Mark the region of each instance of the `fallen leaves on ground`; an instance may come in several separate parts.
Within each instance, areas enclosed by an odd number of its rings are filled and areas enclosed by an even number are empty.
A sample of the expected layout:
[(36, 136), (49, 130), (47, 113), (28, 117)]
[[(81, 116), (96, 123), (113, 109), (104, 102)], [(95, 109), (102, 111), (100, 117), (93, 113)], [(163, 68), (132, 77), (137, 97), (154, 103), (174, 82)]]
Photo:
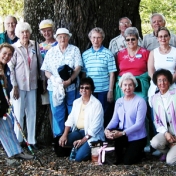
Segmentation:
[[(151, 155), (152, 154), (147, 154), (141, 163), (129, 166), (125, 165), (116, 165), (118, 166), (112, 164), (113, 160), (113, 154), (107, 154), (107, 163), (103, 165), (95, 165), (90, 161), (78, 163), (69, 161), (69, 157), (57, 157), (54, 152), (52, 146), (49, 146), (44, 148), (37, 151), (34, 151), (36, 156), (42, 161), (43, 167), (37, 159), (31, 160), (19, 160), (21, 164), (15, 167), (13, 166), (7, 166), (5, 158), (7, 158), (6, 154), (2, 147), (0, 147), (0, 176), (8, 176), (6, 175), (15, 176), (176, 176), (176, 168), (173, 166), (169, 166), (162, 162), (160, 162), (158, 158)], [(27, 149), (23, 149), (28, 153)]]

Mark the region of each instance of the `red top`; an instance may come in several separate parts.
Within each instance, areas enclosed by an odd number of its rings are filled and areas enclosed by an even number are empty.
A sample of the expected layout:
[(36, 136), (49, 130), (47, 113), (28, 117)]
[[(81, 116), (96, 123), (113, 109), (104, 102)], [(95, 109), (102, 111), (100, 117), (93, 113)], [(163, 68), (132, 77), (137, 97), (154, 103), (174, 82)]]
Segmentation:
[(121, 77), (124, 73), (128, 72), (131, 72), (134, 76), (138, 76), (146, 72), (147, 72), (147, 64), (149, 53), (150, 51), (147, 50), (141, 47), (140, 48), (134, 57), (130, 57), (126, 48), (118, 52), (116, 60), (117, 60), (117, 68), (119, 68), (119, 74)]

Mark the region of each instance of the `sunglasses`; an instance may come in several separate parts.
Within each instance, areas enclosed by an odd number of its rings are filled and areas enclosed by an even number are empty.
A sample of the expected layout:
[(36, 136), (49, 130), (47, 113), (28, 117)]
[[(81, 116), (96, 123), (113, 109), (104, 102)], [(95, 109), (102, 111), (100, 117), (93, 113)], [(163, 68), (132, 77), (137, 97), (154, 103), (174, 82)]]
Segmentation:
[(79, 88), (82, 89), (89, 90), (91, 88), (86, 86), (84, 86), (86, 87), (82, 86)]
[(129, 38), (131, 39), (126, 39), (127, 42), (131, 41), (135, 41), (137, 39), (135, 38)]

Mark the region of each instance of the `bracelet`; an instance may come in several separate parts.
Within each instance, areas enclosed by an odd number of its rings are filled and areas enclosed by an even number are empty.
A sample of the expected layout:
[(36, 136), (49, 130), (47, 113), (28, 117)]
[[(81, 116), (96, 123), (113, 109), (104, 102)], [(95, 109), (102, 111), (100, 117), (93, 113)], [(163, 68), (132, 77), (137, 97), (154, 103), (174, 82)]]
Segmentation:
[(109, 92), (113, 92), (113, 89), (110, 89)]

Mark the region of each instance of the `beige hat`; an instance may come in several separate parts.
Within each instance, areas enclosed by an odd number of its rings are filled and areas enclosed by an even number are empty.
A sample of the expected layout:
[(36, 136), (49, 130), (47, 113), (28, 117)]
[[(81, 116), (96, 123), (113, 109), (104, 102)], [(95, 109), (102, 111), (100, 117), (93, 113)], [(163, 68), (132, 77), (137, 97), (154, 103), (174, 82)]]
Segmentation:
[(46, 28), (53, 27), (53, 25), (51, 24), (42, 24), (44, 25), (40, 25), (39, 28), (40, 30)]
[(56, 39), (57, 35), (62, 34), (68, 34), (71, 38), (72, 35), (69, 31), (68, 29), (64, 28), (58, 28), (55, 35), (54, 36)]

